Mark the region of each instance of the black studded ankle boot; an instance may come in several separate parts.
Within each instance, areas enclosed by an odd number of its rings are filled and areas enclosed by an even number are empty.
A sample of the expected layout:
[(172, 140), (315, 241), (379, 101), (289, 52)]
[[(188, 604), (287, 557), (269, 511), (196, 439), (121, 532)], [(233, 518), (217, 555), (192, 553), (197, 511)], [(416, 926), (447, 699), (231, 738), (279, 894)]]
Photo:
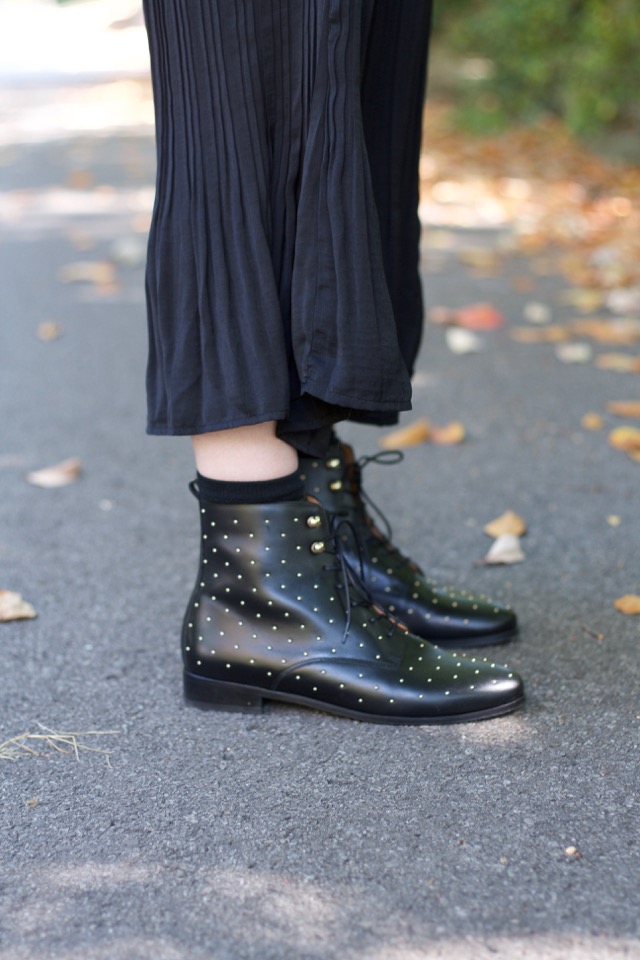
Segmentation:
[(216, 504), (200, 500), (202, 531), (201, 556), (198, 577), (184, 620), (183, 647), (185, 693), (187, 698), (209, 708), (256, 710), (266, 701), (283, 701), (367, 721), (423, 724), (482, 719), (509, 713), (523, 701), (522, 681), (515, 673), (479, 658), (447, 653), (414, 636), (366, 597), (341, 555), (339, 532), (332, 530), (319, 502), (306, 500), (246, 505)]
[(374, 600), (406, 625), (412, 633), (441, 646), (461, 648), (503, 643), (513, 638), (517, 632), (517, 620), (513, 611), (490, 600), (458, 589), (439, 586), (426, 576), (417, 564), (402, 554), (378, 528), (367, 511), (366, 500), (361, 484), (361, 466), (368, 462), (390, 457), (387, 452), (355, 462), (352, 448), (344, 444), (335, 444), (324, 459), (304, 458), (300, 471), (306, 493), (318, 498), (330, 514), (347, 517), (356, 535), (343, 534), (342, 550), (350, 565), (360, 573), (368, 591)]

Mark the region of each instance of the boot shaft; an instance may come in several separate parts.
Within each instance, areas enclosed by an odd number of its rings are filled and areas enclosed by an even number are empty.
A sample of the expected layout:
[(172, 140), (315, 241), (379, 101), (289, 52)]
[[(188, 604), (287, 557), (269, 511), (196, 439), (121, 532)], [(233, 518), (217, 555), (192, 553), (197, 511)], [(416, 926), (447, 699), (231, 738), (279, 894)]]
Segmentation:
[[(375, 659), (396, 666), (402, 660), (405, 631), (387, 619), (382, 610), (373, 608), (361, 592), (337, 553), (336, 540), (322, 506), (311, 499), (270, 504), (232, 505), (201, 502), (201, 553), (198, 577), (184, 621), (183, 644), (185, 663), (190, 669), (205, 662), (225, 665), (244, 656), (248, 674), (268, 672), (269, 678), (302, 661), (360, 656), (364, 642)], [(255, 655), (256, 644), (261, 650), (260, 658)]]

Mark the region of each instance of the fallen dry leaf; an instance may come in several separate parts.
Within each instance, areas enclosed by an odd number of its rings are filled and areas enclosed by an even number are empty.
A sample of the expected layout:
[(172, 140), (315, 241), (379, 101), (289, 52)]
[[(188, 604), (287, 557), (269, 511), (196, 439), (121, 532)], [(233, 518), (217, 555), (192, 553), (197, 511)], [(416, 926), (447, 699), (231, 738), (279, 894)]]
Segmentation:
[(90, 283), (104, 290), (111, 290), (117, 288), (117, 274), (114, 264), (110, 261), (77, 261), (61, 268), (58, 274), (59, 281), (64, 284), (85, 283)]
[(527, 530), (527, 525), (525, 520), (513, 511), (507, 511), (499, 517), (485, 525), (484, 532), (490, 536), (497, 539), (505, 534), (510, 534), (519, 537), (525, 534)]
[(52, 341), (60, 337), (62, 333), (62, 329), (60, 325), (53, 321), (47, 321), (39, 324), (37, 331), (37, 335), (39, 339), (45, 342)]
[(614, 603), (615, 608), (626, 615), (636, 615), (640, 614), (640, 595), (628, 594), (617, 599)]
[(430, 308), (427, 313), (427, 317), (430, 322), (436, 325), (443, 326), (456, 326), (456, 320), (457, 312), (455, 309), (439, 305)]
[(583, 343), (574, 343), (569, 342), (556, 344), (555, 351), (556, 358), (564, 363), (573, 364), (582, 364), (590, 362), (593, 356), (593, 349), (589, 344)]
[(519, 536), (509, 533), (505, 533), (498, 537), (494, 542), (491, 548), (484, 559), (484, 563), (491, 565), (505, 564), (513, 564), (521, 562), (525, 560), (525, 555), (522, 549)]
[(461, 262), (470, 267), (476, 272), (486, 276), (494, 276), (499, 272), (501, 265), (501, 259), (498, 251), (494, 248), (477, 247), (479, 248), (468, 248), (460, 251), (458, 255)]
[(505, 322), (504, 316), (489, 303), (476, 303), (457, 309), (441, 306), (434, 306), (428, 312), (428, 320), (437, 325), (459, 327), (478, 332), (493, 330), (503, 326)]
[(602, 290), (593, 288), (572, 288), (560, 292), (560, 298), (563, 303), (570, 305), (582, 313), (591, 313), (602, 307), (605, 301), (605, 294)]
[(457, 310), (457, 316), (456, 325), (460, 326), (469, 330), (480, 331), (487, 331), (496, 329), (504, 325), (505, 319), (503, 315), (494, 307), (488, 303), (476, 303)]
[(33, 485), (44, 488), (59, 488), (70, 484), (76, 481), (80, 475), (82, 467), (81, 462), (78, 458), (71, 458), (52, 466), (28, 473), (26, 476), (26, 481)]
[(629, 426), (623, 426), (613, 429), (609, 435), (609, 442), (611, 446), (630, 454), (640, 453), (640, 428)]
[(581, 859), (582, 855), (578, 849), (574, 846), (569, 846), (563, 849), (564, 854), (569, 857), (576, 859)]
[(536, 257), (530, 264), (532, 271), (539, 276), (549, 276), (557, 272), (557, 266), (549, 257)]
[(123, 237), (113, 242), (111, 246), (110, 255), (116, 263), (131, 267), (137, 267), (145, 263), (147, 252), (147, 246), (145, 238), (137, 236), (130, 236), (128, 237)]
[(449, 327), (445, 333), (447, 345), (454, 354), (461, 355), (471, 354), (481, 352), (484, 347), (484, 341), (479, 335), (470, 330), (459, 327)]
[(545, 343), (560, 343), (570, 339), (571, 333), (567, 327), (560, 325), (549, 325), (542, 327), (516, 327), (511, 329), (509, 333), (510, 337), (517, 342), (530, 344)]
[(586, 336), (601, 344), (622, 346), (632, 345), (640, 340), (640, 322), (632, 319), (604, 320), (595, 318), (593, 319), (574, 320), (569, 326), (575, 335)]
[(528, 293), (534, 290), (535, 286), (535, 281), (533, 277), (525, 276), (520, 276), (512, 279), (511, 285), (518, 293)]
[(20, 594), (12, 591), (0, 589), (0, 622), (6, 622), (25, 619), (32, 619), (38, 615), (32, 605), (26, 602)]
[(631, 418), (640, 418), (640, 401), (611, 401), (606, 404), (607, 411), (617, 416)]
[(596, 431), (602, 429), (604, 425), (604, 421), (601, 415), (596, 412), (588, 412), (582, 417), (581, 424), (584, 429)]
[(615, 313), (621, 314), (632, 313), (640, 313), (640, 286), (636, 287), (615, 289), (609, 292), (606, 299), (606, 305), (608, 309)]
[(595, 366), (600, 369), (618, 372), (631, 372), (640, 373), (640, 357), (619, 353), (604, 353), (597, 356), (595, 360)]
[(73, 189), (78, 190), (85, 191), (94, 187), (95, 183), (95, 175), (91, 170), (83, 169), (75, 169), (70, 172), (67, 177), (67, 185)]
[(456, 242), (455, 234), (450, 231), (442, 230), (429, 230), (425, 232), (425, 242), (428, 248), (436, 250), (451, 250), (455, 248)]
[(379, 442), (381, 447), (385, 449), (391, 449), (414, 446), (425, 442), (429, 440), (431, 436), (431, 427), (427, 418), (422, 418), (404, 427), (400, 428), (381, 438)]
[(138, 213), (130, 221), (132, 229), (137, 233), (148, 234), (151, 224), (151, 213)]
[(466, 432), (463, 424), (459, 421), (453, 421), (447, 425), (442, 427), (432, 426), (430, 439), (434, 444), (447, 446), (460, 444), (466, 439)]
[(73, 247), (80, 252), (87, 252), (95, 248), (96, 244), (95, 238), (90, 234), (85, 231), (73, 229), (67, 234), (67, 238)]
[(531, 301), (525, 305), (523, 312), (524, 318), (530, 323), (538, 325), (542, 325), (550, 323), (552, 319), (552, 311), (547, 305), (539, 302)]
[[(561, 122), (547, 118), (525, 127), (513, 125), (499, 136), (470, 137), (452, 122), (452, 105), (444, 100), (431, 97), (426, 119), (429, 130), (429, 152), (421, 161), (422, 199), (429, 224), (454, 230), (500, 224), (511, 227), (509, 252), (528, 255), (531, 272), (538, 275), (562, 274), (570, 287), (583, 291), (601, 291), (613, 312), (636, 314), (633, 298), (626, 290), (640, 291), (640, 166), (597, 157), (570, 135)], [(574, 295), (579, 303), (591, 308), (597, 300), (591, 294), (588, 304), (582, 293)]]

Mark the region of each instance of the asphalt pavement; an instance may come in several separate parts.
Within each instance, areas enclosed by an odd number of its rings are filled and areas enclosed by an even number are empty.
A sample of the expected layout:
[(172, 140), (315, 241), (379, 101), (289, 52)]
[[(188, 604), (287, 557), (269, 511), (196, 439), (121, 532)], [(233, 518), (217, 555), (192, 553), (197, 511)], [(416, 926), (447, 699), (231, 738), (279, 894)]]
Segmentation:
[[(510, 257), (495, 276), (479, 277), (459, 260), (460, 249), (499, 244), (504, 230), (447, 230), (447, 243), (425, 230), (424, 287), (430, 305), (490, 301), (507, 316), (507, 326), (484, 336), (484, 351), (461, 357), (448, 350), (443, 330), (429, 326), (420, 357), (411, 418), (463, 422), (469, 438), (457, 447), (412, 447), (399, 467), (368, 466), (365, 486), (389, 517), (397, 542), (443, 583), (456, 583), (514, 604), (521, 617), (521, 639), (491, 654), (522, 672), (529, 687), (526, 708), (509, 717), (476, 724), (419, 728), (368, 725), (297, 708), (274, 706), (262, 716), (201, 712), (182, 703), (179, 625), (196, 569), (199, 515), (187, 488), (193, 469), (188, 441), (144, 436), (144, 381), (146, 330), (143, 284), (145, 234), (153, 197), (154, 149), (148, 86), (143, 79), (118, 79), (120, 85), (11, 83), (3, 90), (0, 156), (0, 588), (18, 591), (37, 609), (37, 619), (0, 624), (0, 741), (14, 740), (0, 749), (0, 960), (198, 960), (463, 960), (483, 957), (582, 960), (640, 957), (639, 740), (640, 621), (613, 608), (616, 597), (639, 592), (640, 465), (608, 447), (606, 430), (584, 430), (581, 417), (613, 400), (638, 398), (638, 376), (561, 363), (550, 345), (529, 347), (508, 336), (532, 298), (559, 310), (560, 277), (534, 275), (522, 257)], [(509, 508), (527, 519), (524, 563), (490, 568), (479, 563), (491, 543), (482, 526)], [(41, 489), (25, 482), (25, 473), (73, 457), (83, 464), (78, 481), (61, 489)], [(362, 454), (375, 452), (379, 435), (371, 428), (347, 425), (342, 433)], [(520, 294), (516, 278), (531, 275), (535, 290)], [(76, 733), (77, 755), (57, 735)]]

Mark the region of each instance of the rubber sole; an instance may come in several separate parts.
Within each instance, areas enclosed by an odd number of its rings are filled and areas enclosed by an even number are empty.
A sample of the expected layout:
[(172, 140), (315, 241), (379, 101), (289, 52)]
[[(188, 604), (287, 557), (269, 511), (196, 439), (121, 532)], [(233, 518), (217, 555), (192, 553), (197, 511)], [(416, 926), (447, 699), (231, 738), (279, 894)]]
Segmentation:
[(392, 725), (440, 725), (453, 723), (470, 722), (504, 716), (518, 709), (525, 700), (524, 696), (500, 705), (484, 710), (455, 715), (416, 718), (412, 717), (374, 715), (351, 710), (310, 698), (200, 677), (184, 671), (184, 696), (189, 703), (203, 710), (216, 710), (228, 712), (261, 713), (269, 701), (286, 703), (322, 711), (360, 721)]

